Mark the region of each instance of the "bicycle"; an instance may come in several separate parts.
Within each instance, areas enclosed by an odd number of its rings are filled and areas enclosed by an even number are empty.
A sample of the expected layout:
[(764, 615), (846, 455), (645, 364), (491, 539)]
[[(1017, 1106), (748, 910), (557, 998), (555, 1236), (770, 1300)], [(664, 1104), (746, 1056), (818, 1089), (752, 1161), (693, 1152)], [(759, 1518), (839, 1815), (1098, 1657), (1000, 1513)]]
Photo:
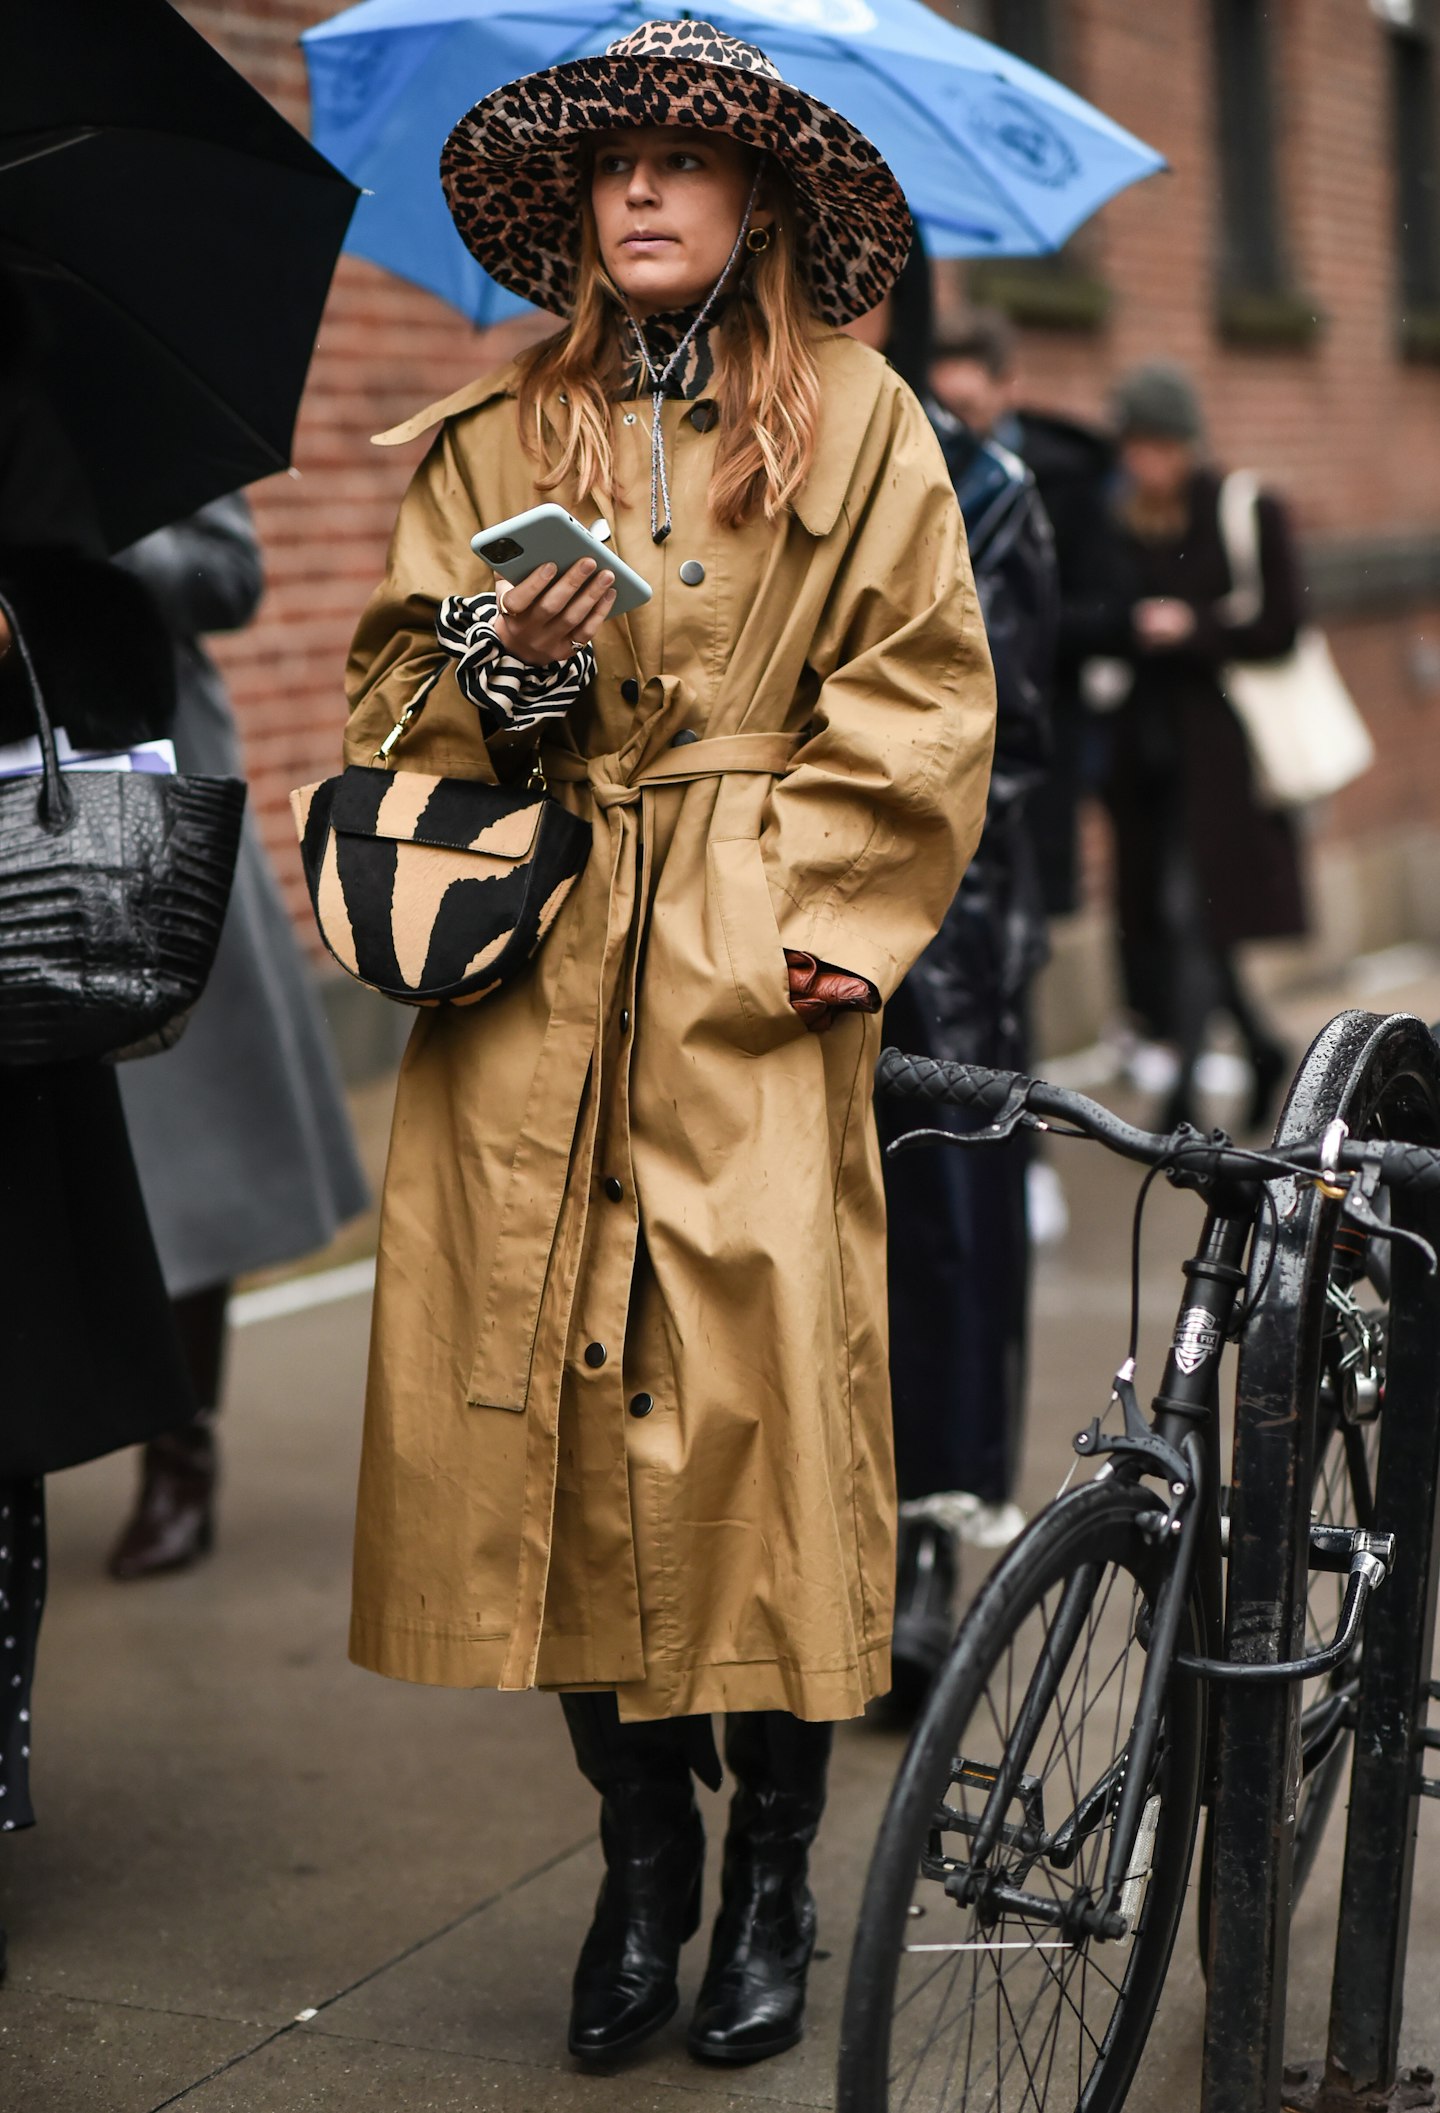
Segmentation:
[[(1089, 1099), (1024, 1077), (884, 1053), (880, 1087), (989, 1118), (978, 1132), (916, 1131), (897, 1143), (997, 1144), (1025, 1125), (1090, 1138), (1149, 1169), (1136, 1213), (1134, 1308), (1144, 1193), (1161, 1172), (1207, 1205), (1158, 1393), (1146, 1418), (1136, 1390), (1136, 1322), (1106, 1410), (1075, 1437), (1075, 1452), (1100, 1470), (1040, 1512), (981, 1587), (917, 1721), (882, 1822), (862, 1902), (842, 2021), (839, 2113), (1005, 2113), (1010, 2107), (1118, 2113), (1137, 2069), (1177, 1937), (1202, 1803), (1211, 1807), (1200, 1889), (1210, 1985), (1203, 2104), (1222, 2113), (1268, 2113), (1279, 2104), (1288, 1915), (1355, 1751), (1353, 1802), (1391, 1849), (1389, 1910), (1350, 1828), (1346, 1899), (1378, 1932), (1379, 1971), (1343, 1912), (1329, 2062), (1336, 2078), (1393, 2073), (1435, 1590), (1432, 1548), (1440, 1395), (1440, 1311), (1433, 1245), (1440, 1221), (1440, 1058), (1420, 1022), (1352, 1014), (1330, 1023), (1300, 1068), (1272, 1147), (1254, 1150), (1186, 1128), (1166, 1137), (1137, 1130)], [(1220, 1474), (1218, 1368), (1229, 1339), (1240, 1342), (1235, 1445), (1228, 1492)], [(1316, 1636), (1312, 1584), (1344, 1578), (1335, 1636)], [(1397, 1603), (1358, 1651), (1373, 1593)], [(1301, 1683), (1324, 1682), (1302, 1713)]]

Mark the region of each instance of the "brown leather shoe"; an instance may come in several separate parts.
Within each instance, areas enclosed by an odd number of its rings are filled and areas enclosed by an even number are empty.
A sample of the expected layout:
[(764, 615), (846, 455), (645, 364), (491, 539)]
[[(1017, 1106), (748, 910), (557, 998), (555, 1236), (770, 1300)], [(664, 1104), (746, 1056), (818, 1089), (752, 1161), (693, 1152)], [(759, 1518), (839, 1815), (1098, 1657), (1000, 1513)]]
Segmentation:
[(214, 1533), (214, 1499), (217, 1480), (216, 1442), (212, 1431), (201, 1423), (152, 1442), (144, 1448), (140, 1489), (136, 1507), (113, 1550), (107, 1566), (111, 1577), (123, 1581), (186, 1569), (212, 1550)]

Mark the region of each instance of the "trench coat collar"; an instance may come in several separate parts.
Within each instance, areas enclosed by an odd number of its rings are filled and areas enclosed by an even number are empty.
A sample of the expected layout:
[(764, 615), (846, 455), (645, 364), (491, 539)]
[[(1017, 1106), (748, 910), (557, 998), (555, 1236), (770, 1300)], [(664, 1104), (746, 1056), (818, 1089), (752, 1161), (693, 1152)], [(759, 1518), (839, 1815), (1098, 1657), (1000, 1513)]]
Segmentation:
[[(834, 426), (817, 452), (816, 463), (793, 503), (794, 512), (809, 534), (820, 541), (837, 526), (887, 367), (837, 331), (817, 338), (814, 349), (822, 371), (822, 400), (835, 406)], [(465, 385), (372, 439), (376, 446), (398, 446), (414, 440), (434, 426), (503, 397), (518, 394), (519, 364), (514, 361)], [(839, 384), (838, 401), (828, 385)]]

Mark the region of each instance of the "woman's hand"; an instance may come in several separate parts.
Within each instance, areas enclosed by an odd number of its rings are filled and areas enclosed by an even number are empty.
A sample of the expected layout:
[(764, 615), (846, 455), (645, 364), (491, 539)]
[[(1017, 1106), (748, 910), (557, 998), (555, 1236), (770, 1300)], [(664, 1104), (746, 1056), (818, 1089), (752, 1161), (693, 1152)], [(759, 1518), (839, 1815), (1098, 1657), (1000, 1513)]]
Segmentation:
[(0, 661), (4, 660), (12, 649), (13, 639), (8, 621), (4, 613), (0, 610)]
[(1155, 651), (1183, 644), (1193, 635), (1196, 627), (1195, 613), (1188, 603), (1173, 598), (1155, 597), (1137, 602), (1132, 613), (1132, 623), (1137, 640), (1142, 645)]
[(577, 649), (589, 644), (611, 612), (615, 598), (614, 573), (597, 570), (594, 559), (582, 558), (557, 578), (554, 563), (543, 564), (514, 586), (497, 578), (496, 589), (499, 608), (494, 628), (504, 651), (533, 666), (549, 665), (569, 659)]
[(879, 1012), (881, 1003), (879, 993), (867, 979), (818, 959), (805, 951), (784, 949), (791, 1005), (811, 1033), (827, 1033), (840, 1011)]

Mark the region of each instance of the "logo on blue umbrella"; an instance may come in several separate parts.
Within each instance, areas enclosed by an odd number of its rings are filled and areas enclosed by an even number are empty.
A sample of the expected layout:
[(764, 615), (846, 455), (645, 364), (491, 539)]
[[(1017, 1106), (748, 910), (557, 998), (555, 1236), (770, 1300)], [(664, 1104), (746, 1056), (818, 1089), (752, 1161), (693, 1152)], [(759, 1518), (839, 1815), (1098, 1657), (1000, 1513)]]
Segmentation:
[(1053, 191), (1065, 188), (1079, 175), (1079, 159), (1070, 144), (1034, 103), (1011, 89), (995, 89), (972, 106), (971, 121), (998, 160), (1017, 175)]

